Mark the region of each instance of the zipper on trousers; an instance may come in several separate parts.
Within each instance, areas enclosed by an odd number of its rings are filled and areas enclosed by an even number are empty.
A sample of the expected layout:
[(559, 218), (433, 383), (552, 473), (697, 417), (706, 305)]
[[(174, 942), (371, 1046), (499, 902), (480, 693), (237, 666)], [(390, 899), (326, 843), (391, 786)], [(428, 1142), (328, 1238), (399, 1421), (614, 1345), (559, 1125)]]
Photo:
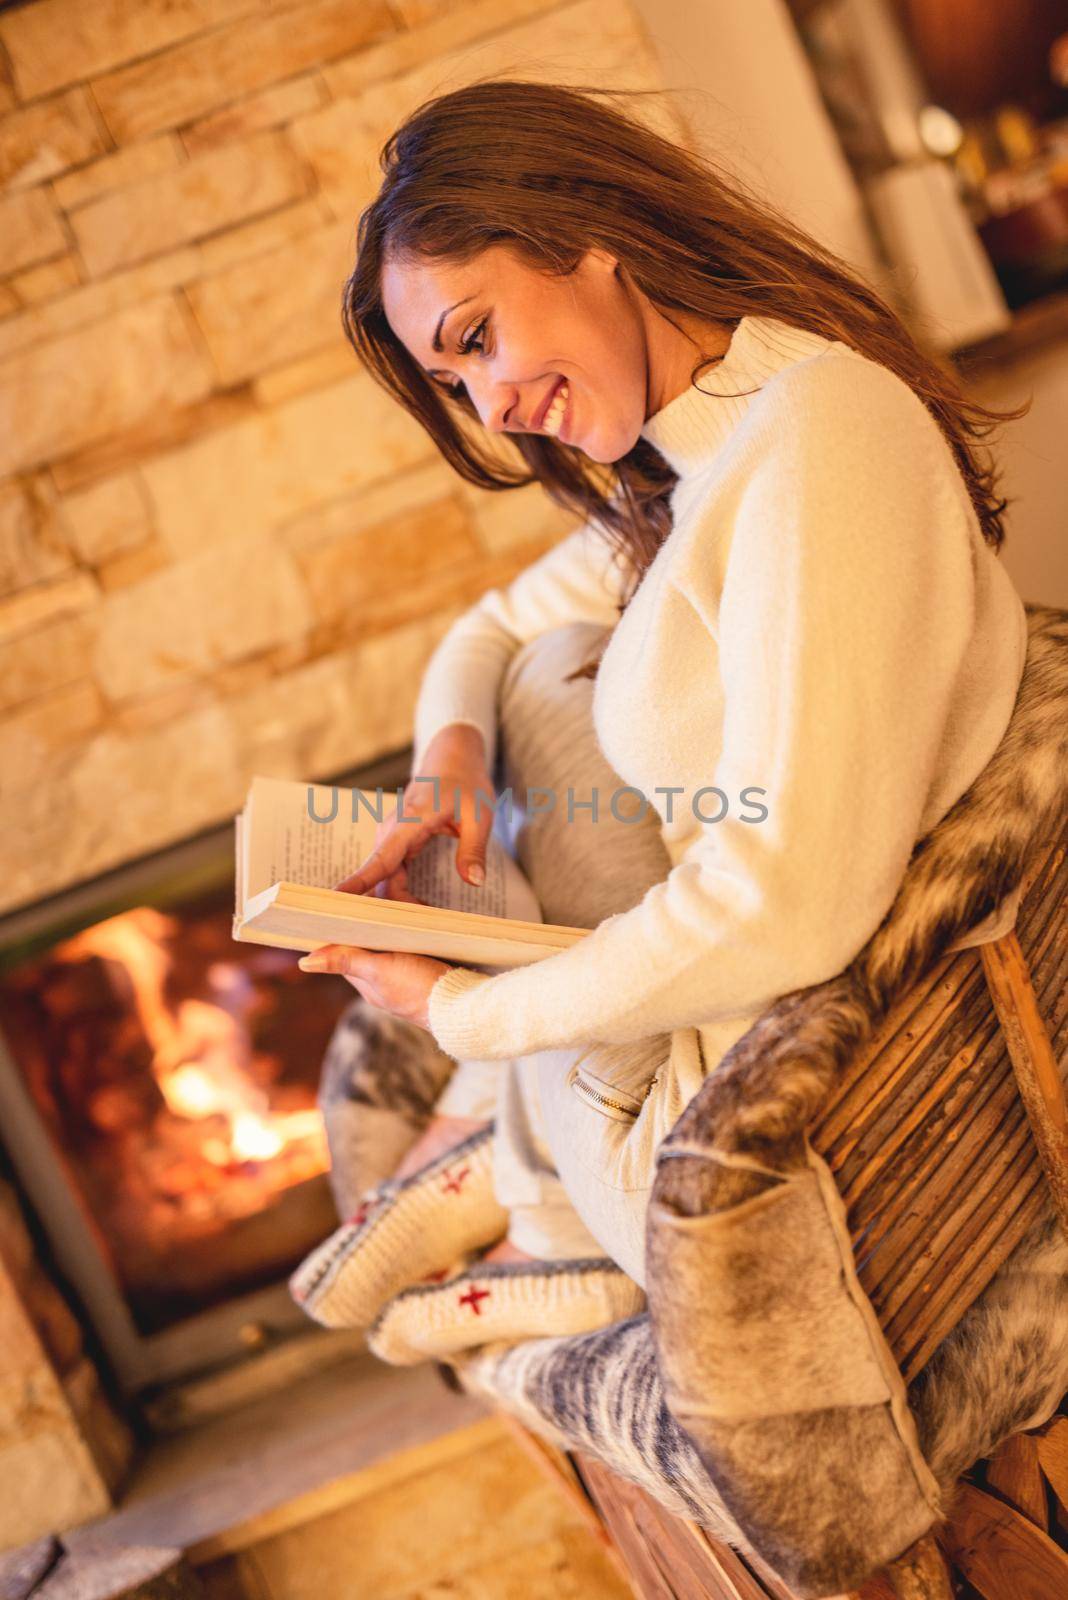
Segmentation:
[(632, 1121), (637, 1119), (638, 1111), (635, 1106), (606, 1094), (591, 1086), (579, 1070), (571, 1081), (571, 1087), (583, 1098), (594, 1105), (603, 1115), (617, 1114), (623, 1119)]

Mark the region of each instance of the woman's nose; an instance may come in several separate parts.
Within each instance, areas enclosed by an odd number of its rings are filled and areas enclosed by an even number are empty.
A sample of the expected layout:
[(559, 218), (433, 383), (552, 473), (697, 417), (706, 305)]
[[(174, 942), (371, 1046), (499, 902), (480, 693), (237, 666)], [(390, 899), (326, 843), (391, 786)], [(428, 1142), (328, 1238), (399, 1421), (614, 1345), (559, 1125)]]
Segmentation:
[(515, 385), (493, 382), (473, 391), (471, 396), (484, 427), (494, 433), (517, 431), (517, 419), (523, 414)]

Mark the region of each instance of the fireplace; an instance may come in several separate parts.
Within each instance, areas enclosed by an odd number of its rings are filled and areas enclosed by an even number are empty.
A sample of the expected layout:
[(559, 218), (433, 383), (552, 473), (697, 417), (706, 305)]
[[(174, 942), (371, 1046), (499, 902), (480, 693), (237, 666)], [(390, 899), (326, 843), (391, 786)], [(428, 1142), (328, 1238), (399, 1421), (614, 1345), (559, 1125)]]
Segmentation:
[[(300, 973), (295, 953), (233, 941), (233, 827), (226, 825), (0, 921), (0, 1137), (61, 1272), (86, 1314), (121, 1386), (129, 1393), (196, 1374), (310, 1329), (285, 1289), (289, 1271), (337, 1222), (327, 1177), (328, 1155), (316, 1097), (320, 1063), (332, 1029), (354, 994), (347, 982)], [(327, 781), (390, 790), (407, 781), (409, 750)]]

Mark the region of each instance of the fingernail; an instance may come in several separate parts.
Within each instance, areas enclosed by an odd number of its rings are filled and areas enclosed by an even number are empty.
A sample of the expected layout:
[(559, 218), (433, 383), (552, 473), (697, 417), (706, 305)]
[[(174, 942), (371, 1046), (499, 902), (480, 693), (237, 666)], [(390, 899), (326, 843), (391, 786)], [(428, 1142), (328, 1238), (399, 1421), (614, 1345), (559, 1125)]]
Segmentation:
[(328, 970), (326, 958), (317, 952), (313, 952), (301, 957), (298, 962), (298, 967), (305, 972), (319, 972)]
[(485, 875), (484, 869), (480, 863), (473, 863), (469, 869), (469, 875), (470, 881), (477, 885), (481, 885), (484, 883)]

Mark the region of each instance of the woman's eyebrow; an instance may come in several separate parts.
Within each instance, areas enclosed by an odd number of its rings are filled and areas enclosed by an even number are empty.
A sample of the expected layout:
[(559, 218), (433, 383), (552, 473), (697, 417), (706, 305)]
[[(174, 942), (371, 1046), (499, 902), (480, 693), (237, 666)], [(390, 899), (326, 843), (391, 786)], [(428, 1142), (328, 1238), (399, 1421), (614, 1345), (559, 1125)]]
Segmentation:
[(441, 337), (444, 322), (453, 310), (475, 298), (474, 294), (469, 296), (445, 310), (439, 319), (432, 340), (432, 348), (437, 352), (443, 352), (444, 348)]

